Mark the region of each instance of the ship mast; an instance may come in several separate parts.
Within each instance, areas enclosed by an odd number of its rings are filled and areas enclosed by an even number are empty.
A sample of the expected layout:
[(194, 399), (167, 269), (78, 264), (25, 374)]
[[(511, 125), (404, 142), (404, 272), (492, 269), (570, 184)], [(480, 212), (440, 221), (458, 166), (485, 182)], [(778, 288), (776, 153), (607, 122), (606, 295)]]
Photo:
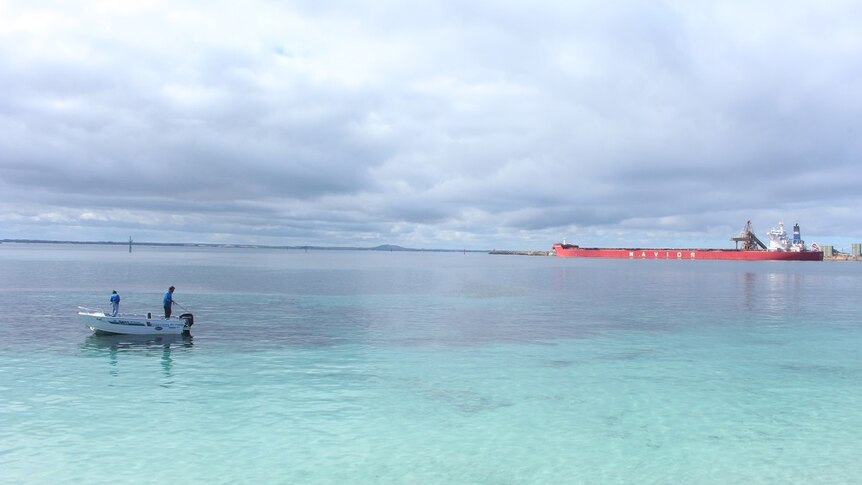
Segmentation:
[[(751, 221), (749, 220), (746, 225), (736, 237), (730, 238), (737, 243), (737, 249), (748, 250), (758, 250), (757, 245), (762, 249), (766, 250), (766, 245), (757, 238), (753, 231)], [(742, 243), (742, 248), (738, 247), (740, 242)]]

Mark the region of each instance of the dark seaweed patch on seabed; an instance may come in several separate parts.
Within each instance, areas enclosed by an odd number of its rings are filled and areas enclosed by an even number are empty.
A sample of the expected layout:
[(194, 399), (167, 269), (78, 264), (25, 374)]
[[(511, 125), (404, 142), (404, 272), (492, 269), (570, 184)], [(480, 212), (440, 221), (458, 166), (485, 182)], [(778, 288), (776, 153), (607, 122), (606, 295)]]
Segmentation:
[(452, 407), (465, 414), (476, 414), (514, 405), (509, 401), (496, 399), (471, 390), (451, 389), (430, 389), (422, 392), (422, 395), (427, 399), (434, 401), (442, 402)]
[(808, 365), (795, 363), (777, 365), (779, 369), (796, 373), (806, 374), (820, 378), (843, 379), (856, 379), (862, 381), (862, 372), (856, 369), (843, 366), (816, 364), (812, 364)]

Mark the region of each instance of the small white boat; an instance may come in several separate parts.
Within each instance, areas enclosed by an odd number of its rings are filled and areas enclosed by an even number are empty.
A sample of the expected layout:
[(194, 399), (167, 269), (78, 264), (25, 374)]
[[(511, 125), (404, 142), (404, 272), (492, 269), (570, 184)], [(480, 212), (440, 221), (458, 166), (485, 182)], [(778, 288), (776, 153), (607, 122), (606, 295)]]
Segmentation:
[(167, 319), (163, 317), (149, 313), (145, 315), (129, 314), (119, 314), (115, 316), (107, 315), (102, 311), (79, 307), (78, 315), (82, 318), (86, 326), (94, 332), (101, 333), (135, 335), (156, 335), (189, 333), (190, 329), (194, 322), (193, 314), (189, 313)]

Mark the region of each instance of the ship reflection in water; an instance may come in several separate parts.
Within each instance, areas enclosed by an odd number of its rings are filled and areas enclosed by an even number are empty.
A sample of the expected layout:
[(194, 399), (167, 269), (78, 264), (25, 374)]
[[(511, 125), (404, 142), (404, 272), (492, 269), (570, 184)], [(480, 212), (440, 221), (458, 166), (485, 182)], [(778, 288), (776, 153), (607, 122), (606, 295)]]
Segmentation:
[(138, 365), (141, 356), (145, 358), (158, 356), (161, 361), (162, 370), (165, 377), (171, 377), (173, 368), (172, 351), (188, 351), (192, 349), (194, 338), (190, 335), (167, 335), (151, 336), (100, 334), (92, 334), (86, 337), (81, 347), (82, 353), (98, 356), (107, 356), (111, 368), (110, 373), (114, 376), (119, 375), (121, 356), (129, 357), (129, 361), (134, 359)]

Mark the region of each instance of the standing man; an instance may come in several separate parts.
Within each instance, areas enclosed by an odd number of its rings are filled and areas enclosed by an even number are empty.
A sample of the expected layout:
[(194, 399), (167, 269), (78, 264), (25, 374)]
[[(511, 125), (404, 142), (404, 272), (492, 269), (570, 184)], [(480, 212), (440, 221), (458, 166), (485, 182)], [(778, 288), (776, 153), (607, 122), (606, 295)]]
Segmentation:
[(118, 313), (119, 304), (120, 300), (120, 297), (116, 290), (114, 290), (110, 298), (110, 301), (112, 305), (112, 317), (116, 317)]
[(174, 286), (170, 286), (168, 290), (165, 294), (163, 300), (164, 311), (165, 315), (165, 319), (170, 318), (172, 309), (173, 301), (172, 296), (175, 289)]

